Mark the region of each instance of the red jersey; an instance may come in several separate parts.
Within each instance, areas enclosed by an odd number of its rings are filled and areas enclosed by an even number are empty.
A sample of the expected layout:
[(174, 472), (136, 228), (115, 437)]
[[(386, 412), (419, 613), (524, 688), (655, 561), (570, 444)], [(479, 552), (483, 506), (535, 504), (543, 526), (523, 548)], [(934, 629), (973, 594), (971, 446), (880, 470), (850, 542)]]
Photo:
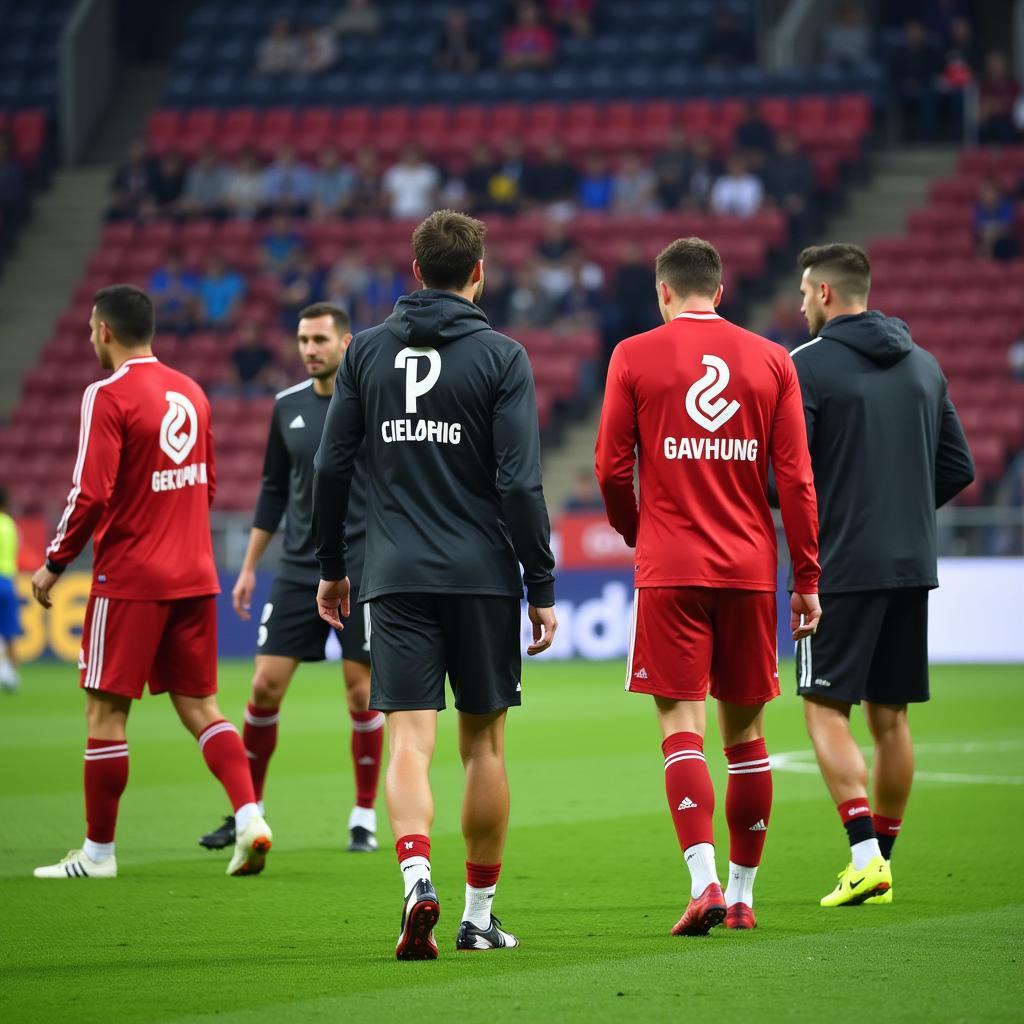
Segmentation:
[[(670, 323), (620, 342), (611, 357), (596, 449), (596, 470), (611, 525), (636, 549), (636, 587), (709, 587), (774, 591), (777, 587), (777, 543), (768, 498), (768, 461), (774, 466), (784, 524), (794, 566), (797, 593), (817, 593), (819, 574), (817, 509), (800, 388), (790, 357), (783, 348), (707, 312), (683, 312)], [(634, 461), (639, 458), (639, 508), (633, 485)]]
[(209, 402), (201, 388), (189, 377), (160, 363), (154, 355), (130, 359), (109, 377), (87, 387), (83, 396), (78, 453), (67, 506), (46, 556), (59, 567), (71, 563), (94, 534), (93, 595), (116, 599), (162, 601), (215, 594), (220, 590), (213, 558), (208, 510), (215, 493), (214, 461)]

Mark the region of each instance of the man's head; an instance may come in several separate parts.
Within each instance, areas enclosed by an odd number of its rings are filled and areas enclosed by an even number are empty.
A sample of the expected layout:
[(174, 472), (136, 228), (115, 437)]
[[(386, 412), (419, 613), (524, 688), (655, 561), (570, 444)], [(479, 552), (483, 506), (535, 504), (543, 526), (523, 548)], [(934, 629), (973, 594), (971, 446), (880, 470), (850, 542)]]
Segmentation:
[(334, 378), (344, 353), (352, 339), (351, 321), (347, 312), (338, 305), (320, 301), (300, 310), (297, 337), (299, 353), (310, 377), (323, 380)]
[(145, 349), (151, 344), (155, 331), (155, 314), (151, 299), (143, 290), (131, 285), (122, 284), (106, 287), (96, 293), (90, 319), (91, 341), (101, 366), (105, 369), (112, 369), (115, 364), (115, 348), (130, 349)]
[(698, 237), (687, 237), (671, 242), (659, 255), (656, 262), (656, 274), (659, 308), (666, 324), (681, 311), (680, 305), (687, 299), (711, 300), (716, 307), (721, 299), (723, 287), (721, 282), (722, 266), (720, 255), (712, 244)]
[(870, 263), (864, 250), (853, 244), (833, 243), (805, 248), (800, 254), (799, 263), (803, 270), (800, 289), (803, 297), (801, 308), (812, 336), (817, 336), (825, 324), (836, 316), (866, 311), (870, 284)]
[(479, 301), (483, 290), (484, 280), (483, 258), (486, 227), (482, 222), (464, 214), (449, 210), (439, 210), (430, 215), (415, 229), (412, 239), (414, 254), (413, 273), (421, 287), (463, 293), (473, 288), (472, 301)]

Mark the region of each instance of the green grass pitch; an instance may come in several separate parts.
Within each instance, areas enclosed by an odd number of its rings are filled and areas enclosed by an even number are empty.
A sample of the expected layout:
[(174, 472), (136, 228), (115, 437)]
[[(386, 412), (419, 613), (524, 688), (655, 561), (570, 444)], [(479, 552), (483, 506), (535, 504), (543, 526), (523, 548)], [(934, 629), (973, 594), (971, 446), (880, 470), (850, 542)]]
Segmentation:
[[(664, 799), (657, 728), (649, 698), (622, 693), (620, 664), (527, 665), (524, 708), (511, 714), (508, 741), (513, 798), (512, 829), (495, 909), (524, 944), (513, 953), (454, 954), (464, 884), (453, 711), (444, 714), (433, 779), (438, 805), (433, 847), (434, 878), (442, 900), (439, 962), (399, 964), (392, 957), (402, 893), (381, 802), (381, 852), (366, 857), (341, 852), (353, 785), (338, 666), (304, 667), (283, 709), (280, 742), (266, 794), (276, 842), (263, 877), (226, 879), (226, 856), (200, 850), (195, 839), (225, 812), (222, 795), (165, 699), (148, 698), (136, 706), (130, 726), (131, 778), (122, 806), (118, 840), (121, 877), (112, 882), (49, 883), (31, 878), (31, 867), (57, 859), (82, 839), (82, 699), (68, 666), (28, 666), (20, 694), (0, 700), (0, 1017), (4, 1022), (387, 1021), (560, 1021), (641, 1020), (1020, 1021), (1024, 996), (1022, 849), (1024, 845), (1024, 671), (1019, 667), (937, 668), (933, 674), (934, 701), (913, 713), (920, 774), (895, 859), (894, 905), (825, 911), (816, 904), (846, 860), (845, 837), (806, 747), (798, 700), (789, 692), (768, 709), (769, 750), (790, 755), (775, 777), (776, 802), (757, 891), (758, 930), (753, 933), (714, 932), (705, 939), (672, 939), (667, 933), (686, 903), (687, 880)], [(240, 721), (251, 666), (237, 661), (222, 666), (222, 707)], [(713, 724), (706, 744), (722, 807), (726, 772)], [(718, 815), (719, 865), (725, 870), (727, 832)]]

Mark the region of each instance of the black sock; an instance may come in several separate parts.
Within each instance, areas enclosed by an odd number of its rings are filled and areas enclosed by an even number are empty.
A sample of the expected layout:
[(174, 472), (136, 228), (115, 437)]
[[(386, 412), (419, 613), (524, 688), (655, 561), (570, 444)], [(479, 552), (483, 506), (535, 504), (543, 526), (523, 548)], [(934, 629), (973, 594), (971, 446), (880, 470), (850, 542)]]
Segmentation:
[(864, 814), (844, 821), (844, 826), (847, 832), (849, 841), (851, 847), (856, 844), (876, 837), (870, 815)]
[(880, 834), (877, 837), (882, 856), (887, 860), (891, 860), (893, 847), (897, 836)]

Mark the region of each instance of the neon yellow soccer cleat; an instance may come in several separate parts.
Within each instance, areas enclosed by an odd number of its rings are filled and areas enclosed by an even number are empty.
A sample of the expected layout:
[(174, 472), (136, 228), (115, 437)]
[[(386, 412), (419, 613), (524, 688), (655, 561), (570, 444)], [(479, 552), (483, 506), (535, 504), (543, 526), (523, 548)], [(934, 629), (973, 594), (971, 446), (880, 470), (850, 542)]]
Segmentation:
[[(893, 885), (890, 877), (890, 885), (888, 889), (881, 893), (865, 900), (865, 904), (884, 905), (893, 903)], [(888, 864), (891, 877), (891, 860)]]
[(887, 894), (891, 888), (892, 880), (890, 865), (882, 856), (876, 856), (864, 869), (857, 871), (851, 863), (838, 875), (838, 882), (834, 890), (820, 900), (820, 906), (825, 907), (856, 906), (873, 897)]

